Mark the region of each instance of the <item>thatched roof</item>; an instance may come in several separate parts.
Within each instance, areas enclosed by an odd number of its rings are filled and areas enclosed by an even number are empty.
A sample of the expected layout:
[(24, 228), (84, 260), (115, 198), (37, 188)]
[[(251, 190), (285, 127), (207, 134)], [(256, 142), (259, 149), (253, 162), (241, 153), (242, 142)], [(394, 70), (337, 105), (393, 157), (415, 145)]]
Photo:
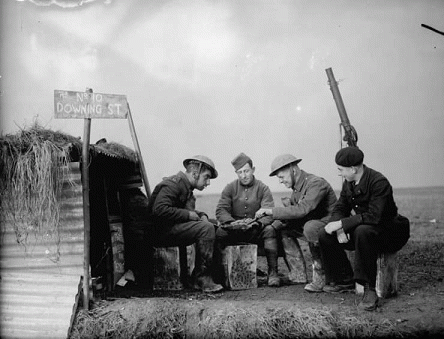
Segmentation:
[(127, 160), (134, 163), (138, 163), (137, 154), (133, 150), (123, 145), (113, 142), (108, 142), (104, 141), (94, 145), (90, 146), (91, 153), (94, 155), (96, 153), (105, 155), (114, 158)]
[(79, 137), (75, 137), (62, 132), (46, 129), (36, 123), (30, 128), (21, 130), (15, 134), (8, 134), (4, 136), (0, 136), (0, 151), (2, 154), (2, 160), (6, 156), (16, 156), (19, 154), (24, 154), (30, 151), (33, 146), (43, 144), (51, 144), (52, 147), (68, 154), (72, 154), (74, 156), (81, 153), (82, 143)]
[[(58, 232), (59, 222), (59, 201), (63, 184), (69, 175), (67, 171), (68, 163), (79, 161), (82, 153), (82, 142), (79, 138), (57, 131), (46, 129), (35, 123), (31, 128), (21, 130), (15, 134), (0, 136), (0, 221), (8, 219), (12, 221), (14, 229), (17, 235), (17, 241), (26, 240), (29, 233), (43, 234)], [(133, 174), (138, 169), (138, 160), (135, 152), (128, 147), (102, 139), (98, 144), (90, 145), (89, 150), (92, 162), (88, 164), (100, 167), (100, 172), (118, 178)], [(117, 178), (112, 182), (118, 182)]]
[[(58, 149), (69, 156), (68, 161), (78, 161), (82, 150), (82, 141), (79, 137), (75, 137), (59, 131), (55, 131), (43, 128), (36, 123), (30, 129), (23, 129), (15, 134), (9, 134), (4, 136), (0, 136), (0, 151), (3, 161), (5, 156), (15, 156), (19, 154), (23, 154), (29, 152), (31, 148), (37, 145), (45, 143), (50, 143), (56, 149)], [(126, 160), (134, 163), (138, 163), (137, 153), (128, 147), (115, 142), (107, 142), (106, 139), (101, 139), (98, 143), (90, 145), (90, 151), (92, 156), (100, 154), (106, 156), (122, 160)]]

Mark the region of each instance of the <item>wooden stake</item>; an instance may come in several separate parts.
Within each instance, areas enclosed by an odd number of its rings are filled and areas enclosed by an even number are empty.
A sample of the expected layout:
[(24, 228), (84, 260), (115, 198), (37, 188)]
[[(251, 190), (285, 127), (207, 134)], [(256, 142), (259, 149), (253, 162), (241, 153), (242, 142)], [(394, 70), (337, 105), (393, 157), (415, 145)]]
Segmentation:
[[(82, 150), (82, 176), (83, 198), (84, 227), (84, 259), (83, 266), (84, 270), (83, 279), (83, 308), (87, 311), (89, 308), (89, 287), (90, 275), (89, 271), (90, 261), (90, 202), (89, 195), (90, 191), (89, 178), (89, 148), (90, 140), (91, 122), (91, 118), (84, 118), (84, 132)], [(92, 89), (87, 89), (86, 93), (92, 93)]]
[(142, 176), (144, 183), (146, 194), (149, 200), (151, 193), (147, 175), (142, 157), (137, 137), (132, 117), (130, 108), (129, 103), (127, 103), (128, 107), (128, 117), (127, 117), (131, 134), (135, 148), (136, 153), (138, 157), (141, 171), (142, 172)]

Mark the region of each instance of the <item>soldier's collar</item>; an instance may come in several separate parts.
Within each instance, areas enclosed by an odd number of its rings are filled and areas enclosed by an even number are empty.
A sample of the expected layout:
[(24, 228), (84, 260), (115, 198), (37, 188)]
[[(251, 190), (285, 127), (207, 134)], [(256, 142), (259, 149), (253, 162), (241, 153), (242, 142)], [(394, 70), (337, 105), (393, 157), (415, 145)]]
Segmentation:
[(293, 190), (301, 191), (305, 181), (306, 181), (307, 177), (307, 173), (302, 170), (300, 170), (300, 174), (296, 182), (293, 187), (295, 189)]

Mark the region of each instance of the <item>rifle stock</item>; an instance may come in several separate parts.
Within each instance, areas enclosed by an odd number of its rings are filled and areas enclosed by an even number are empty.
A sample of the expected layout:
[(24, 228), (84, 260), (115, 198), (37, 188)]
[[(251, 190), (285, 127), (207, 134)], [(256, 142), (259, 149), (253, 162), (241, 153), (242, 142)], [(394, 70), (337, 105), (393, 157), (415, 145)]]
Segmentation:
[(357, 146), (357, 141), (358, 139), (356, 131), (352, 125), (351, 125), (347, 115), (343, 101), (339, 90), (337, 81), (336, 81), (331, 68), (327, 68), (326, 71), (329, 82), (329, 85), (335, 101), (339, 114), (342, 126), (343, 126), (345, 134), (343, 140), (346, 141), (348, 146)]

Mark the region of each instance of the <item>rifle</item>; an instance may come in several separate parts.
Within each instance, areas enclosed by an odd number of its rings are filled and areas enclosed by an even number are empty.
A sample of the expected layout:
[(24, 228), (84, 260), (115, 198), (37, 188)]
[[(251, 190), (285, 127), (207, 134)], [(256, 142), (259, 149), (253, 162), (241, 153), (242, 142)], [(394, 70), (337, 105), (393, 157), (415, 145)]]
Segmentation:
[(341, 121), (340, 126), (342, 126), (344, 130), (344, 134), (343, 141), (347, 142), (347, 146), (357, 146), (358, 137), (355, 128), (351, 125), (346, 112), (338, 86), (338, 82), (335, 80), (332, 69), (328, 68), (326, 71), (329, 82), (330, 88), (332, 92), (339, 114)]

